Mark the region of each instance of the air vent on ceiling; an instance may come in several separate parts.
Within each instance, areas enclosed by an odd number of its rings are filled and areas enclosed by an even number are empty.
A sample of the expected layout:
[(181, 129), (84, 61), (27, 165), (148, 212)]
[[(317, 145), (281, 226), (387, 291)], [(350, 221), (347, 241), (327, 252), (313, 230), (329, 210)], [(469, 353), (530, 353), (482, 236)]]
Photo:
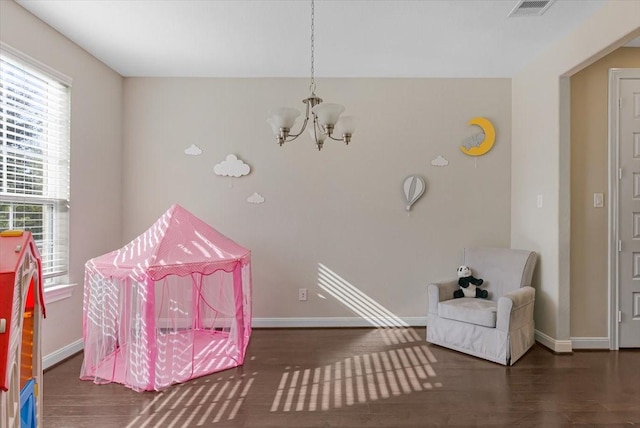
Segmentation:
[(519, 0), (517, 4), (509, 14), (508, 17), (535, 16), (539, 16), (545, 13), (548, 8), (556, 1), (554, 0)]

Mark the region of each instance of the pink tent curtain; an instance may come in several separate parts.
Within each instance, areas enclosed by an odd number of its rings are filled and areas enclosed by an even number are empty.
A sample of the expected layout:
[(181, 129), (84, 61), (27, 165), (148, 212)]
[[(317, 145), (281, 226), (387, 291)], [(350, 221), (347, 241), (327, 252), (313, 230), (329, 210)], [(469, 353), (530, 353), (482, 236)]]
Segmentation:
[(83, 333), (85, 349), (81, 378), (99, 383), (117, 382), (138, 391), (163, 389), (173, 384), (242, 364), (251, 333), (251, 281), (250, 252), (217, 231), (178, 205), (174, 205), (144, 233), (120, 249), (88, 261), (85, 270)]

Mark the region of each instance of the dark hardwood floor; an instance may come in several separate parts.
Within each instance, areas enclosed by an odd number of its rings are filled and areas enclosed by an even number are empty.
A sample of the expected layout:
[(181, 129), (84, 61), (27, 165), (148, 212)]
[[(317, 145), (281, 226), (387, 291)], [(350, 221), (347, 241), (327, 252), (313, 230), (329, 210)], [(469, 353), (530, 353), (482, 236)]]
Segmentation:
[(640, 426), (640, 351), (585, 351), (567, 355), (557, 355), (537, 344), (512, 367), (505, 367), (426, 343), (422, 329), (254, 329), (244, 366), (173, 386), (162, 392), (136, 393), (118, 384), (98, 385), (78, 379), (83, 355), (78, 355), (47, 371), (44, 377), (44, 428), (105, 427), (141, 428), (146, 427), (179, 428), (206, 426), (251, 428), (359, 427), (391, 428), (445, 426), (473, 427), (477, 426), (534, 427), (594, 426), (619, 427)]

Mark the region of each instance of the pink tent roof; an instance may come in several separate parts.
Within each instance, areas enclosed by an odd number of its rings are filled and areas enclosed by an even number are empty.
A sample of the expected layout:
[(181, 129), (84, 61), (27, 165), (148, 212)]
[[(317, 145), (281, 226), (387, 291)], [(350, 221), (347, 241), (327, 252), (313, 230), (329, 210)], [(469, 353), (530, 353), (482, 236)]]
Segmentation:
[(120, 249), (95, 258), (86, 263), (88, 267), (99, 272), (106, 277), (114, 277), (122, 279), (129, 277), (140, 280), (148, 277), (155, 281), (159, 280), (168, 275), (184, 276), (193, 273), (208, 275), (219, 270), (230, 272), (240, 263), (243, 265), (250, 261), (250, 251), (226, 237), (179, 205), (174, 204), (145, 232)]

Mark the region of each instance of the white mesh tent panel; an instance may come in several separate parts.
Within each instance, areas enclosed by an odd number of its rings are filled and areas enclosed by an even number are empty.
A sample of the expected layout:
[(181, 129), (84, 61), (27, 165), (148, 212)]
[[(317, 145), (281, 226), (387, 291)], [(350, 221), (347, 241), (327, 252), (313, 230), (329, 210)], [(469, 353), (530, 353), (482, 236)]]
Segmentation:
[(145, 233), (121, 249), (91, 260), (86, 265), (85, 272), (83, 332), (85, 347), (81, 378), (99, 383), (117, 382), (138, 391), (163, 389), (173, 384), (242, 364), (251, 331), (251, 278), (250, 253), (180, 207), (175, 205)]

